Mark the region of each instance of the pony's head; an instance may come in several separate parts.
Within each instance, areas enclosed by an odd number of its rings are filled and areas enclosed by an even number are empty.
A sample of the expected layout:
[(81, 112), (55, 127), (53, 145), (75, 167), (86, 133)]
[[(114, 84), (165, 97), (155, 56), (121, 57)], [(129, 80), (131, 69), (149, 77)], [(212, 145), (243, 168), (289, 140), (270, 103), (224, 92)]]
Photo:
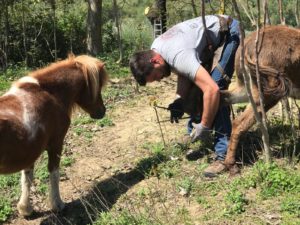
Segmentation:
[[(84, 89), (84, 93), (82, 93), (76, 103), (83, 109), (90, 114), (91, 118), (97, 119), (101, 119), (105, 114), (106, 109), (103, 103), (101, 92), (102, 88), (106, 83), (108, 76), (104, 68), (104, 63), (97, 59), (86, 55), (82, 55), (74, 58), (77, 67), (81, 69), (84, 75), (85, 80), (86, 84)], [(74, 57), (73, 55), (69, 57)]]

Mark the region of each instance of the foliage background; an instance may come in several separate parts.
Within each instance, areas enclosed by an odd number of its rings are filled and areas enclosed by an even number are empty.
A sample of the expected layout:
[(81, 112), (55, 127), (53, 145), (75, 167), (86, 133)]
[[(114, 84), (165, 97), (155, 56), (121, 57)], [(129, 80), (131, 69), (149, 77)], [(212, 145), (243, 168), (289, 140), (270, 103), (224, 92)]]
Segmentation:
[[(32, 67), (39, 67), (50, 62), (55, 61), (54, 28), (55, 21), (57, 45), (57, 58), (66, 58), (69, 52), (80, 54), (86, 53), (86, 34), (87, 12), (87, 2), (82, 0), (55, 0), (56, 8), (54, 18), (50, 1), (32, 0), (1, 0), (0, 13), (0, 69), (8, 68), (3, 63), (4, 51), (7, 55), (8, 66), (17, 64)], [(152, 29), (151, 25), (144, 14), (144, 10), (147, 6), (151, 6), (155, 2), (150, 0), (117, 0), (119, 20), (120, 18), (121, 39), (124, 55), (122, 62), (126, 66), (130, 54), (134, 51), (141, 49), (148, 48), (153, 40)], [(102, 36), (103, 46), (102, 56), (106, 56), (115, 61), (119, 58), (119, 48), (117, 40), (117, 29), (115, 23), (115, 13), (112, 1), (108, 0), (102, 0), (102, 24), (103, 32)], [(195, 17), (195, 11), (199, 16), (201, 11), (200, 1), (183, 0), (167, 0), (167, 21), (168, 27), (179, 22)], [(245, 12), (255, 15), (257, 10), (257, 1), (253, 0), (239, 0), (240, 5), (247, 6), (246, 11), (241, 8), (242, 16), (242, 21), (246, 30), (251, 30), (255, 29), (251, 23)], [(284, 14), (287, 25), (296, 26), (295, 9), (296, 0), (285, 0), (283, 3)], [(269, 1), (270, 18), (272, 24), (279, 24), (278, 6), (277, 1)], [(206, 14), (216, 14), (220, 12), (220, 0), (210, 0), (206, 5)], [(225, 0), (225, 14), (233, 15), (233, 7), (231, 1)], [(195, 10), (193, 10), (192, 2), (195, 2)]]

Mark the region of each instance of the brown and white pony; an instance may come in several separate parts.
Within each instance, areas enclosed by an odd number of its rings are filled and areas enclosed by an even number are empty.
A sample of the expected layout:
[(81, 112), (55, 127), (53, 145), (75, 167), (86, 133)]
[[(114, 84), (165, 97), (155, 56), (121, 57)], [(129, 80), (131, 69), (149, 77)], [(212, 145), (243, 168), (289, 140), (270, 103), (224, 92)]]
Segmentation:
[(89, 56), (83, 55), (76, 57), (71, 55), (68, 59), (58, 62), (39, 70), (35, 71), (13, 83), (11, 87), (4, 95), (0, 97), (0, 174), (8, 174), (17, 172), (22, 170), (21, 182), (22, 190), (21, 197), (18, 203), (17, 207), (20, 214), (26, 216), (31, 214), (33, 210), (29, 197), (31, 184), (33, 180), (33, 175), (34, 163), (45, 149), (48, 154), (48, 168), (50, 175), (50, 186), (49, 190), (50, 206), (53, 211), (59, 211), (64, 208), (64, 204), (60, 197), (59, 188), (59, 166), (63, 145), (64, 138), (70, 125), (72, 109), (77, 105), (87, 112), (93, 118), (98, 119), (102, 118), (105, 114), (106, 109), (103, 103), (101, 94), (101, 90), (108, 78), (107, 74), (104, 68), (104, 63), (97, 59)]
[[(259, 53), (259, 71), (261, 78), (261, 82), (264, 100), (264, 109), (267, 111), (277, 104), (281, 98), (287, 96), (300, 99), (300, 30), (294, 28), (278, 25), (280, 26), (270, 26), (260, 30)], [(235, 165), (235, 158), (240, 136), (249, 129), (255, 122), (255, 116), (250, 102), (245, 110), (237, 117), (232, 121), (232, 131), (225, 161), (225, 164), (232, 174), (239, 171)], [(237, 81), (236, 88), (230, 91), (221, 91), (221, 104), (230, 104), (248, 101), (248, 98), (245, 89), (243, 77), (240, 68), (240, 48), (236, 54), (235, 65), (235, 69), (237, 76)], [(258, 90), (256, 82), (255, 48), (256, 32), (254, 32), (245, 39), (245, 65), (250, 73), (252, 79), (255, 83), (252, 86), (252, 93), (259, 112), (261, 111), (261, 107), (259, 103), (259, 99)], [(200, 90), (194, 87), (187, 102), (185, 111), (192, 115), (201, 113), (202, 108), (199, 109), (197, 106), (202, 106), (202, 94)]]

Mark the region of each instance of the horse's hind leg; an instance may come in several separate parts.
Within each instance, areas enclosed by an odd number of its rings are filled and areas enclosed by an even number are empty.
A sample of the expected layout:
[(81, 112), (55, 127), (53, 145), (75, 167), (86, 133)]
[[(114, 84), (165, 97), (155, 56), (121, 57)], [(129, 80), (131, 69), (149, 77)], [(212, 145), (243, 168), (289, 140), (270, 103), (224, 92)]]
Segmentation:
[(49, 158), (48, 165), (48, 170), (50, 174), (49, 198), (51, 209), (56, 212), (61, 211), (64, 207), (65, 206), (62, 200), (61, 199), (59, 189), (59, 181), (60, 177), (59, 170), (59, 166), (62, 149), (62, 142), (54, 146), (53, 144), (49, 147), (48, 154)]
[(241, 135), (245, 132), (255, 123), (255, 119), (253, 110), (251, 104), (248, 104), (247, 107), (243, 113), (237, 117), (236, 118), (232, 123), (232, 131), (227, 151), (225, 162), (224, 162), (226, 166), (229, 170), (230, 174), (234, 174), (239, 172), (239, 171), (235, 165), (235, 158), (239, 140)]
[(33, 211), (32, 204), (31, 206), (30, 199), (30, 188), (33, 181), (33, 166), (30, 168), (22, 170), (21, 175), (21, 196), (19, 201), (17, 205), (18, 212), (23, 216), (30, 216)]
[[(233, 175), (239, 172), (239, 170), (235, 164), (235, 158), (239, 140), (241, 135), (251, 128), (252, 126), (255, 122), (255, 117), (253, 109), (251, 104), (248, 104), (247, 107), (243, 113), (236, 118), (233, 122), (232, 129), (232, 133), (230, 139), (226, 157), (225, 162), (224, 162), (226, 166), (229, 170), (231, 175)], [(275, 105), (276, 105), (279, 100), (280, 99), (276, 99), (268, 100), (265, 96), (265, 110), (266, 112)], [(257, 106), (258, 112), (261, 112), (260, 106)]]

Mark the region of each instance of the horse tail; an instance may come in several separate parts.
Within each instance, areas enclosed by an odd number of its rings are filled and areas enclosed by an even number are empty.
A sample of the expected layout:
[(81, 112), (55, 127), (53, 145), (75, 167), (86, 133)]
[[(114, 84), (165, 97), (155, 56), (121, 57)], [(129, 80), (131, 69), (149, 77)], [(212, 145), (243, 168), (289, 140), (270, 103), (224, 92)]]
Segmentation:
[[(287, 96), (290, 92), (291, 86), (291, 82), (284, 74), (284, 73), (276, 69), (269, 66), (259, 65), (259, 71), (261, 75), (261, 84), (263, 92), (266, 95), (270, 95), (276, 98), (281, 98)], [(246, 63), (250, 70), (251, 71), (256, 71), (256, 63), (250, 58), (248, 54), (245, 54)], [(256, 84), (257, 78), (256, 80), (257, 76), (256, 73), (251, 73), (252, 78)]]

